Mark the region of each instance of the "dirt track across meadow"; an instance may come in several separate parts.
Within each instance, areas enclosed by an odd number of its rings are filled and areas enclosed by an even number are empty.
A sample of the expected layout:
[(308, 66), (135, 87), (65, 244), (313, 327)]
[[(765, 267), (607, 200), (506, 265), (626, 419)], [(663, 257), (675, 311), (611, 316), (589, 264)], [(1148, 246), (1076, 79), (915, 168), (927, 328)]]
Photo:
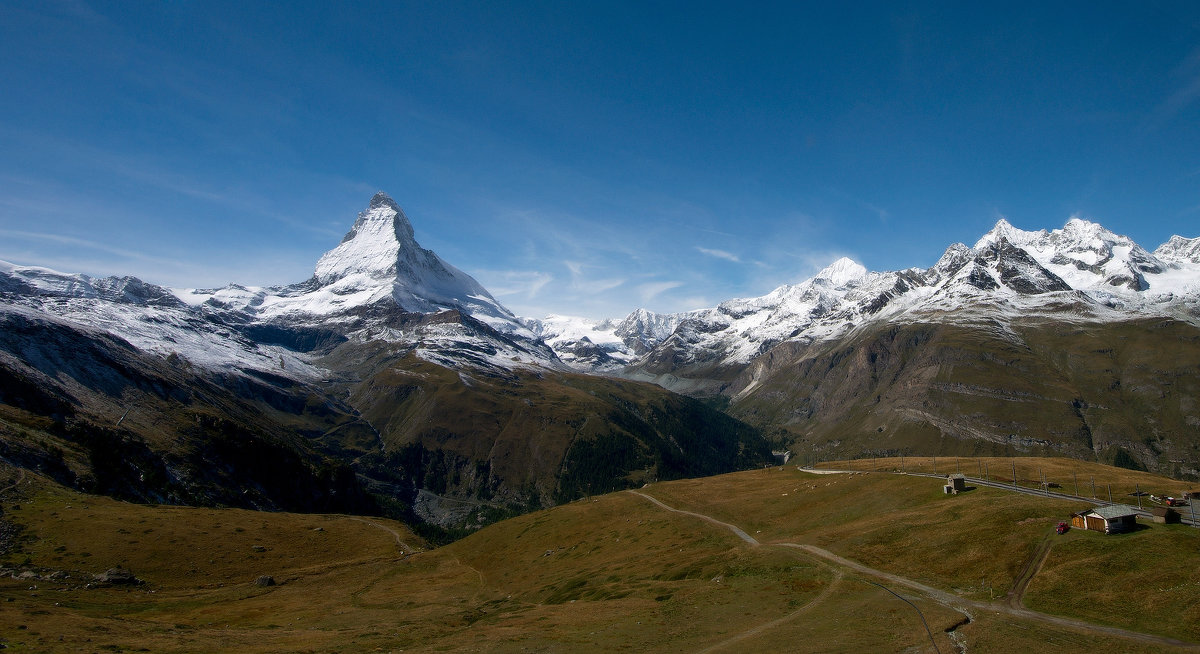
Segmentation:
[[(774, 542), (766, 545), (795, 549), (859, 573), (883, 579), (919, 592), (932, 600), (970, 617), (970, 610), (1004, 614), (1095, 634), (1102, 634), (1124, 638), (1146, 644), (1200, 651), (1200, 645), (1175, 639), (1089, 623), (1084, 621), (1036, 612), (1020, 606), (1021, 597), (1030, 580), (1036, 573), (1049, 550), (1048, 546), (1036, 552), (1025, 572), (1015, 585), (1004, 603), (981, 602), (964, 598), (926, 585), (911, 579), (862, 565), (814, 545), (784, 542)], [(757, 547), (764, 545), (738, 527), (703, 514), (674, 508), (647, 494), (637, 491), (628, 491), (646, 499), (665, 510), (694, 517), (727, 529), (751, 546)], [(733, 642), (760, 632), (785, 621), (792, 616), (759, 626), (719, 645)]]

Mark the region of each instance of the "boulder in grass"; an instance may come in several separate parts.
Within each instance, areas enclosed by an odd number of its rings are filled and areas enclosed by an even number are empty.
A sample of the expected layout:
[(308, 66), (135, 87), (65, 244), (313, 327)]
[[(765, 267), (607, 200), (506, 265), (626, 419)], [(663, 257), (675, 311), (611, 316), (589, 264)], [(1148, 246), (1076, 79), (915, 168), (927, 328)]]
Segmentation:
[(255, 585), (261, 587), (267, 587), (276, 585), (276, 582), (272, 576), (268, 575), (262, 575), (255, 580)]
[(140, 585), (144, 582), (134, 576), (132, 572), (123, 568), (116, 567), (94, 576), (95, 581), (99, 583), (115, 585)]

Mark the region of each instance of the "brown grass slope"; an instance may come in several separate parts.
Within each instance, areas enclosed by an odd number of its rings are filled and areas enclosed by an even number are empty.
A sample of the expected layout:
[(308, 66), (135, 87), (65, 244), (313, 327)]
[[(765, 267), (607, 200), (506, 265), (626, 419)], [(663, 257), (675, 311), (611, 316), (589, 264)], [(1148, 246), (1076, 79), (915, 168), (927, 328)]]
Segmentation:
[[(1095, 651), (1162, 651), (1162, 645), (999, 611), (963, 610), (926, 594), (776, 543), (813, 544), (862, 563), (975, 601), (1000, 600), (1053, 527), (1076, 504), (985, 489), (945, 497), (937, 480), (884, 474), (818, 475), (778, 468), (651, 485), (644, 491), (674, 506), (738, 525), (764, 544), (750, 546), (723, 527), (661, 508), (629, 492), (593, 497), (494, 524), (448, 546), (429, 550), (402, 525), (377, 519), (136, 505), (75, 493), (6, 466), (0, 473), (6, 574), (0, 581), (0, 638), (13, 651), (418, 651), (813, 651), (934, 651), (920, 617), (924, 617), (941, 652)], [(1200, 539), (1191, 527), (1152, 526), (1123, 537), (1077, 532), (1052, 539), (1049, 556), (1030, 584), (1026, 605), (1068, 616), (1195, 641), (1200, 639), (1191, 607), (1200, 605), (1200, 578), (1190, 562)], [(122, 564), (147, 583), (132, 587), (97, 587), (90, 576)], [(1070, 582), (1084, 571), (1094, 573), (1085, 587)], [(253, 584), (264, 573), (275, 577), (275, 587)], [(874, 583), (881, 583), (912, 602), (911, 606)], [(1157, 573), (1143, 581), (1151, 560)]]

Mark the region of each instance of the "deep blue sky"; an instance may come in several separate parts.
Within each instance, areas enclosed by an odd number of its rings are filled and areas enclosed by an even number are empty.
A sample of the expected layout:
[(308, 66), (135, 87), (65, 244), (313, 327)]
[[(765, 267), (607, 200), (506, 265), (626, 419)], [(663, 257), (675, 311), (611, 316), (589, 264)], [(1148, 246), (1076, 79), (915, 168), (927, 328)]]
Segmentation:
[(0, 2), (0, 259), (93, 274), (127, 273), (172, 286), (287, 283), (307, 279), (320, 253), (335, 246), (375, 190), (387, 191), (406, 209), (421, 243), (476, 277), (519, 315), (621, 316), (639, 306), (661, 311), (697, 308), (804, 279), (838, 256), (848, 255), (874, 271), (931, 265), (952, 241), (972, 243), (1002, 215), (1021, 229), (1058, 228), (1073, 214), (1092, 219), (1152, 249), (1172, 235), (1200, 236), (1200, 3), (1005, 3), (994, 9), (967, 3), (798, 3), (502, 2), (326, 3), (5, 1)]

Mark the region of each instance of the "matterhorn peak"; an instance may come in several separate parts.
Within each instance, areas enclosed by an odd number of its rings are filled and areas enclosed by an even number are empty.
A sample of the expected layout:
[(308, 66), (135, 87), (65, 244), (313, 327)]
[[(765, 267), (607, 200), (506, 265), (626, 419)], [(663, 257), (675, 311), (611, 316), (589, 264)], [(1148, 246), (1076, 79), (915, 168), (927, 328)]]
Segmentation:
[(339, 245), (322, 256), (315, 267), (314, 280), (318, 286), (339, 299), (337, 305), (343, 308), (372, 304), (389, 297), (405, 311), (426, 312), (448, 309), (464, 309), (476, 317), (491, 316), (507, 326), (515, 325), (512, 314), (498, 303), (476, 280), (444, 261), (434, 253), (421, 247), (415, 240), (412, 226), (402, 210), (386, 193), (379, 192), (372, 197), (368, 206), (358, 217)]
[(389, 207), (399, 212), (400, 208), (392, 198), (385, 191), (377, 191), (372, 197), (369, 203), (368, 210), (380, 207)]
[(315, 277), (321, 284), (327, 284), (352, 274), (367, 274), (376, 278), (392, 278), (399, 272), (398, 265), (401, 260), (411, 261), (415, 258), (428, 258), (432, 253), (421, 249), (415, 240), (412, 226), (399, 206), (386, 193), (378, 192), (372, 197), (367, 209), (361, 212), (338, 246), (321, 257), (316, 266)]
[(340, 242), (344, 244), (363, 236), (365, 240), (378, 241), (380, 237), (390, 232), (395, 240), (401, 243), (416, 245), (413, 229), (403, 211), (390, 196), (380, 190), (372, 197), (367, 209), (359, 213), (356, 221)]

